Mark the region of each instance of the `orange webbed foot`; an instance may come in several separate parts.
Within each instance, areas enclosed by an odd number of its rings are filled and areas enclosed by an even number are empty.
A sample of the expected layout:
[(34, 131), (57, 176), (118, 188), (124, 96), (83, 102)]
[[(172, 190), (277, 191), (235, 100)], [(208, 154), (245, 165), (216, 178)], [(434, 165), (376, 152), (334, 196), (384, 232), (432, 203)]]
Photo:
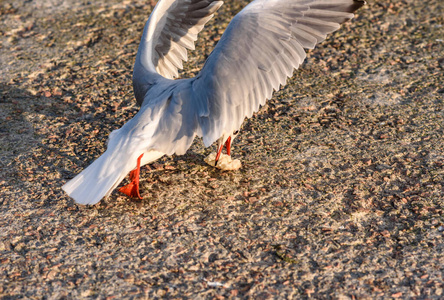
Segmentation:
[(130, 197), (142, 199), (141, 195), (140, 197), (139, 186), (140, 166), (140, 162), (143, 155), (142, 153), (137, 160), (137, 166), (134, 170), (130, 172), (129, 176), (131, 181), (130, 183), (120, 188), (119, 191), (125, 194)]

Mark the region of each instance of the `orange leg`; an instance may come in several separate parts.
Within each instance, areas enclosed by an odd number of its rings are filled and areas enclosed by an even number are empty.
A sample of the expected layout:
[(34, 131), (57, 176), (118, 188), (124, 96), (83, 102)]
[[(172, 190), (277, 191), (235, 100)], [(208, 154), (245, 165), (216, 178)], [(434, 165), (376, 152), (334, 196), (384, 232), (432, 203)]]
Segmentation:
[(217, 166), (217, 163), (220, 157), (223, 147), (223, 145), (221, 145), (218, 150), (215, 160), (215, 166)]
[(133, 170), (131, 171), (129, 175), (131, 182), (128, 184), (120, 188), (119, 191), (129, 196), (130, 197), (137, 197), (140, 199), (142, 199), (139, 192), (139, 184), (140, 166), (140, 162), (143, 155), (142, 153), (137, 160), (137, 167)]
[(227, 155), (230, 155), (231, 149), (231, 137), (232, 136), (228, 137), (227, 141), (225, 142), (225, 146), (227, 150)]
[[(227, 149), (227, 155), (230, 155), (231, 149), (231, 136), (226, 140), (225, 145)], [(216, 166), (222, 152), (223, 146), (224, 145), (221, 145), (218, 150), (215, 160), (215, 166)]]

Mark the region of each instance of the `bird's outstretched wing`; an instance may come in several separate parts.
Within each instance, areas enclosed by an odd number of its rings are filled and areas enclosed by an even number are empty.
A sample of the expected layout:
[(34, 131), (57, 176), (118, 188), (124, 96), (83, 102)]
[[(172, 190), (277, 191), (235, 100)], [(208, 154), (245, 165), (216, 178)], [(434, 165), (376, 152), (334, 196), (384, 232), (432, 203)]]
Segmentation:
[(364, 4), (364, 1), (344, 0), (254, 0), (233, 18), (217, 45), (207, 60), (202, 70), (196, 77), (193, 83), (192, 95), (205, 145), (210, 145), (225, 133), (229, 134), (240, 127), (245, 117), (250, 117), (266, 100), (271, 98), (273, 90), (277, 90), (303, 61), (306, 56), (305, 49), (313, 49), (316, 44), (324, 40), (327, 34), (337, 30), (343, 22), (354, 17), (353, 12)]
[(182, 62), (187, 60), (187, 49), (194, 49), (194, 43), (197, 38), (197, 34), (202, 30), (204, 26), (212, 17), (214, 13), (223, 3), (222, 1), (208, 0), (159, 0), (145, 26), (138, 53), (136, 58), (135, 71), (140, 73), (133, 76), (141, 78), (143, 73), (157, 73), (166, 78), (172, 79), (178, 76), (178, 70), (183, 68)]

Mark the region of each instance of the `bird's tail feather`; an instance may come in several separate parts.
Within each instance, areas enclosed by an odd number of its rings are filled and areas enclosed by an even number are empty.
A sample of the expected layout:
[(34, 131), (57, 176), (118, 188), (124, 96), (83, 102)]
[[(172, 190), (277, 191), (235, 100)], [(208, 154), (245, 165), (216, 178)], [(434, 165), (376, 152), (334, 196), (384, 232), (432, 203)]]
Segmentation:
[(157, 129), (159, 121), (163, 108), (162, 106), (163, 102), (160, 102), (160, 110), (153, 116), (153, 108), (149, 107), (141, 110), (128, 122), (121, 128), (112, 132), (109, 137), (107, 148), (104, 154), (74, 178), (65, 184), (62, 189), (79, 204), (94, 204), (100, 201), (104, 197), (109, 195), (112, 191), (137, 164), (137, 159), (142, 153), (141, 165), (145, 165), (159, 158), (165, 154), (154, 150), (146, 150), (152, 149), (153, 135)]
[[(108, 149), (107, 151), (79, 174), (63, 186), (62, 189), (79, 204), (96, 204), (104, 197), (108, 196), (112, 191), (125, 177), (130, 171), (136, 167), (137, 158), (141, 153), (130, 154), (112, 149)], [(144, 153), (143, 164), (151, 162), (157, 159), (164, 154), (156, 151), (149, 151)]]
[(109, 149), (106, 152), (74, 178), (61, 187), (64, 191), (78, 203), (83, 204), (94, 204), (100, 201), (103, 197), (108, 195), (112, 190), (116, 186), (122, 181), (126, 174), (122, 172), (125, 170), (107, 170), (110, 162), (111, 164)]

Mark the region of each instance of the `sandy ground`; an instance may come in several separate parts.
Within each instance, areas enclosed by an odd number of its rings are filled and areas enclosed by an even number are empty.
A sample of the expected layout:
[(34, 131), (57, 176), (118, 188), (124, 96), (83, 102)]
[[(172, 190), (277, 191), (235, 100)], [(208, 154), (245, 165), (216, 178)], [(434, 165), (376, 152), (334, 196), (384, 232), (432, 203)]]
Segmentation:
[[(309, 54), (305, 63), (264, 108), (245, 123), (233, 146), (233, 156), (243, 161), (239, 171), (225, 172), (206, 165), (202, 159), (216, 148), (206, 149), (198, 139), (184, 156), (166, 157), (144, 168), (141, 175), (142, 201), (133, 201), (115, 191), (109, 198), (92, 207), (78, 206), (62, 192), (61, 186), (101, 154), (110, 131), (119, 127), (137, 111), (131, 88), (132, 66), (143, 26), (155, 1), (128, 0), (122, 1), (19, 1), (5, 0), (0, 2), (0, 190), (0, 295), (5, 299), (157, 298), (198, 299), (247, 298), (253, 299), (310, 298), (359, 299), (391, 298), (434, 299), (444, 298), (444, 109), (444, 3), (439, 0), (372, 1), (358, 12), (357, 17)], [(202, 35), (183, 73), (184, 78), (196, 74), (231, 18), (247, 1), (228, 1)]]

